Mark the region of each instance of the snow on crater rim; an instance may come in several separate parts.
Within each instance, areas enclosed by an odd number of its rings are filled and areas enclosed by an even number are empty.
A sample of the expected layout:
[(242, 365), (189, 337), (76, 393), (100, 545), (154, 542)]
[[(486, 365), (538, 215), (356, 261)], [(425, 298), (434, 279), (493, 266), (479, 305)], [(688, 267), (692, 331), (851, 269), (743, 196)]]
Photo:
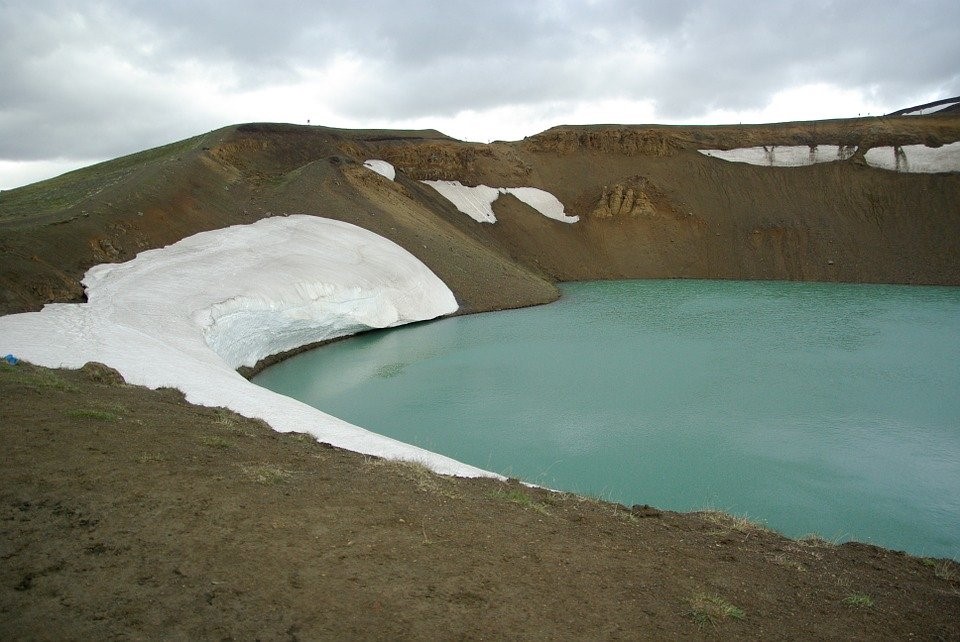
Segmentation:
[(529, 187), (507, 188), (497, 188), (481, 185), (474, 187), (466, 186), (458, 181), (442, 181), (426, 180), (422, 182), (432, 187), (456, 206), (459, 211), (482, 223), (496, 223), (496, 218), (492, 208), (493, 202), (502, 194), (511, 194), (546, 217), (565, 223), (574, 223), (579, 221), (579, 216), (566, 216), (563, 204), (553, 195), (541, 189)]
[(763, 166), (794, 167), (848, 159), (855, 153), (856, 147), (830, 145), (819, 145), (812, 147), (804, 145), (802, 146), (763, 146), (725, 150), (712, 149), (698, 150), (701, 154), (723, 160)]
[[(530, 187), (508, 188), (495, 188), (484, 185), (474, 187), (466, 186), (458, 181), (438, 181), (426, 180), (422, 182), (431, 186), (454, 204), (459, 210), (479, 222), (495, 223), (496, 219), (491, 204), (502, 194), (509, 193), (547, 217), (561, 222), (572, 223), (579, 221), (579, 217), (566, 215), (562, 203), (554, 196), (546, 191)], [(376, 159), (368, 159), (362, 165), (392, 181), (396, 175), (395, 167), (387, 161)]]
[(868, 165), (879, 168), (911, 173), (925, 173), (960, 172), (960, 142), (955, 142), (937, 148), (920, 145), (908, 145), (897, 148), (892, 146), (872, 148), (865, 153), (865, 159)]
[(377, 159), (369, 159), (362, 164), (367, 168), (383, 176), (389, 180), (393, 181), (395, 180), (396, 172), (395, 167), (390, 163), (386, 161)]
[(11, 353), (31, 363), (48, 367), (78, 368), (92, 360), (114, 367), (133, 385), (180, 388), (191, 403), (214, 407), (224, 406), (248, 417), (262, 418), (276, 430), (307, 432), (325, 442), (362, 453), (422, 462), (438, 472), (466, 476), (491, 475), (484, 471), (431, 452), (367, 431), (292, 399), (254, 385), (236, 372), (237, 365), (252, 365), (263, 356), (365, 329), (387, 327), (433, 318), (457, 310), (456, 300), (447, 286), (412, 254), (383, 237), (348, 223), (310, 216), (273, 217), (250, 224), (196, 234), (164, 248), (146, 251), (126, 263), (94, 266), (83, 279), (89, 302), (80, 304), (48, 304), (42, 311), (0, 317), (0, 353)]
[[(761, 166), (794, 167), (847, 159), (855, 153), (857, 148), (831, 145), (820, 145), (812, 148), (808, 146), (765, 146), (727, 150), (706, 149), (697, 151), (707, 156), (733, 162), (738, 162)], [(873, 167), (911, 173), (960, 172), (960, 141), (939, 147), (929, 147), (921, 144), (898, 147), (891, 146), (870, 148), (864, 155), (866, 163)]]
[(910, 112), (903, 113), (902, 116), (907, 116), (928, 115), (937, 113), (957, 106), (960, 101), (954, 101), (922, 109), (918, 109)]

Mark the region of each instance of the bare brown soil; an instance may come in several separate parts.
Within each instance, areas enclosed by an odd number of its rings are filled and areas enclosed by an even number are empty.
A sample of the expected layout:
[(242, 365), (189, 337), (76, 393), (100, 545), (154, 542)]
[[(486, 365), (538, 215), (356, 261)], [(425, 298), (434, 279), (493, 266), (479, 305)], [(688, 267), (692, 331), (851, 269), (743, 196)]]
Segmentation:
[[(788, 539), (727, 515), (674, 514), (643, 506), (631, 508), (494, 481), (439, 478), (416, 466), (384, 462), (320, 445), (303, 436), (282, 435), (226, 411), (189, 406), (177, 392), (128, 387), (103, 368), (54, 372), (24, 364), (0, 369), (2, 451), (0, 566), (0, 633), (5, 638), (80, 639), (109, 637), (202, 639), (487, 638), (960, 639), (960, 570), (954, 561), (918, 559), (866, 545)], [(861, 154), (872, 145), (960, 141), (960, 115), (720, 127), (606, 126), (556, 128), (516, 143), (467, 144), (433, 132), (353, 132), (315, 127), (257, 124), (231, 127), (0, 194), (0, 314), (36, 309), (48, 301), (82, 301), (81, 276), (92, 264), (126, 259), (194, 233), (275, 215), (309, 213), (353, 222), (396, 241), (421, 258), (453, 289), (464, 313), (553, 301), (558, 279), (689, 277), (960, 284), (960, 174), (907, 175), (865, 167)], [(548, 189), (582, 220), (574, 226), (548, 220), (511, 196), (496, 201), (497, 225), (476, 224), (418, 180), (426, 178)], [(802, 168), (751, 167), (703, 157), (695, 149), (762, 144), (859, 144), (852, 160)], [(361, 168), (365, 158), (386, 158), (400, 170), (394, 183)]]
[(460, 480), (436, 476), (415, 465), (386, 462), (324, 446), (303, 435), (275, 433), (266, 426), (222, 410), (191, 406), (174, 390), (149, 391), (123, 384), (106, 369), (90, 366), (81, 371), (51, 371), (23, 365), (1, 368), (3, 466), (0, 470), (0, 633), (6, 639), (506, 639), (960, 639), (960, 564), (921, 559), (861, 544), (836, 545), (817, 539), (793, 541), (753, 524), (718, 514), (678, 514), (645, 507), (628, 507), (491, 480)]

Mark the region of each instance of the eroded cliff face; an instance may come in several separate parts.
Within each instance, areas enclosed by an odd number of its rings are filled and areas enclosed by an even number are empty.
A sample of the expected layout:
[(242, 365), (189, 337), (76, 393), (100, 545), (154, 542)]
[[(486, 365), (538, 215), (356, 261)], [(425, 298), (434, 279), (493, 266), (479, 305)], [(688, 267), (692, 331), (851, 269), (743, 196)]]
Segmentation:
[(652, 156), (657, 157), (672, 156), (685, 147), (683, 139), (671, 131), (663, 128), (621, 127), (603, 127), (601, 128), (555, 128), (526, 140), (524, 146), (529, 152), (565, 155), (580, 153), (600, 153), (621, 156)]
[[(655, 127), (583, 127), (554, 129), (516, 144), (494, 144), (480, 162), (435, 166), (429, 156), (418, 162), (416, 146), (406, 146), (402, 160), (416, 178), (420, 161), (434, 178), (497, 186), (523, 181), (558, 196), (570, 214), (582, 217), (574, 226), (545, 221), (520, 203), (506, 197), (493, 204), (498, 223), (491, 225), (456, 220), (457, 212), (450, 211), (448, 218), (523, 265), (554, 280), (602, 278), (721, 278), (960, 284), (960, 274), (955, 257), (960, 256), (959, 176), (955, 174), (908, 174), (870, 168), (863, 163), (863, 151), (877, 145), (940, 144), (960, 137), (957, 118), (931, 121), (843, 121), (770, 126), (687, 128)], [(704, 157), (695, 151), (705, 146), (796, 144), (856, 146), (858, 151), (837, 161), (804, 167), (756, 167)], [(391, 158), (390, 149), (380, 147), (380, 157)]]
[[(559, 127), (518, 142), (464, 143), (435, 132), (352, 131), (289, 125), (254, 124), (232, 127), (0, 194), (1, 231), (0, 312), (38, 309), (44, 302), (80, 300), (83, 271), (96, 263), (128, 260), (144, 249), (162, 246), (194, 233), (271, 216), (308, 213), (352, 222), (397, 242), (420, 258), (453, 289), (464, 312), (542, 303), (558, 296), (552, 281), (603, 278), (730, 278), (960, 284), (960, 174), (910, 174), (866, 167), (862, 154), (872, 146), (917, 144), (940, 145), (960, 140), (960, 117), (892, 118), (771, 125), (698, 127), (622, 126)], [(579, 222), (571, 224), (548, 219), (511, 195), (495, 201), (496, 224), (478, 223), (459, 211), (422, 180), (447, 180), (494, 187), (535, 187), (552, 193)], [(705, 157), (697, 149), (727, 149), (762, 145), (838, 145), (858, 147), (849, 159), (803, 167), (759, 167)], [(373, 158), (389, 161), (398, 171), (393, 182), (361, 166)]]
[[(636, 176), (610, 186), (604, 186), (594, 208), (587, 215), (592, 218), (607, 218), (638, 217), (655, 218), (662, 215), (664, 197), (655, 193), (655, 189), (647, 178)], [(655, 196), (661, 204), (660, 212), (654, 202)]]

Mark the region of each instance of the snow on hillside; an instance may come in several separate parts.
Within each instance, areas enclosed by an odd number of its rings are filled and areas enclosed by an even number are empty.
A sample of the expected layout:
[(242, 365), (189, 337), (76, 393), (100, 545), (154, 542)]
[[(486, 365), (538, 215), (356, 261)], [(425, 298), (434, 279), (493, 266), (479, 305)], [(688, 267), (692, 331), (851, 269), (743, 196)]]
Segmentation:
[(289, 398), (256, 386), (234, 371), (240, 365), (252, 365), (265, 356), (307, 344), (371, 328), (384, 328), (455, 312), (458, 304), (449, 288), (421, 262), (400, 246), (371, 232), (343, 222), (309, 216), (267, 218), (252, 224), (200, 233), (161, 249), (142, 252), (130, 262), (95, 266), (83, 278), (89, 302), (80, 304), (48, 304), (42, 311), (0, 317), (0, 350), (41, 366), (75, 368), (94, 360), (117, 369), (129, 383), (151, 387), (175, 387), (184, 392), (188, 401), (205, 406), (229, 408), (245, 416), (261, 418), (277, 430), (307, 432), (330, 444), (367, 454), (420, 461), (441, 473), (471, 476), (490, 474), (443, 456), (364, 430)]
[(918, 108), (912, 111), (904, 112), (899, 115), (908, 116), (930, 115), (953, 108), (956, 108), (959, 103), (960, 105), (960, 100), (955, 100), (953, 101), (931, 106), (924, 108)]
[(500, 188), (501, 193), (509, 193), (545, 216), (552, 219), (567, 223), (573, 223), (579, 220), (579, 216), (566, 216), (563, 204), (554, 196), (548, 192), (536, 188), (526, 187), (517, 188)]
[[(726, 150), (706, 149), (697, 151), (707, 156), (723, 160), (763, 166), (790, 167), (804, 166), (816, 163), (849, 159), (855, 152), (857, 148), (829, 145), (820, 145), (812, 148), (808, 146), (766, 146)], [(910, 173), (960, 172), (960, 141), (938, 147), (929, 147), (925, 145), (916, 145), (877, 147), (867, 150), (864, 156), (868, 166)]]
[(897, 148), (892, 146), (872, 148), (865, 153), (865, 160), (870, 166), (904, 172), (919, 173), (960, 172), (960, 141), (934, 148), (923, 145), (908, 145)]
[(496, 223), (496, 218), (492, 208), (492, 203), (499, 197), (500, 193), (498, 189), (484, 185), (473, 187), (463, 185), (458, 181), (422, 181), (432, 187), (443, 196), (454, 204), (459, 211), (482, 223)]
[(541, 189), (529, 187), (509, 188), (497, 188), (481, 185), (474, 187), (466, 186), (457, 181), (421, 181), (435, 189), (454, 204), (458, 210), (479, 222), (496, 223), (496, 218), (492, 208), (493, 202), (502, 194), (511, 194), (546, 217), (565, 223), (576, 223), (580, 217), (566, 215), (562, 204), (555, 196)]
[[(458, 181), (440, 181), (426, 180), (422, 182), (432, 187), (456, 206), (459, 211), (482, 223), (496, 223), (496, 218), (492, 208), (493, 202), (502, 194), (511, 194), (548, 218), (567, 223), (577, 222), (579, 217), (566, 215), (563, 204), (553, 195), (541, 189), (529, 187), (509, 188), (497, 188), (481, 185), (474, 187), (466, 186)], [(391, 180), (395, 180), (395, 167), (385, 160), (369, 159), (364, 162), (365, 167)]]
[(723, 160), (764, 166), (793, 167), (810, 165), (816, 163), (844, 160), (852, 156), (857, 148), (832, 145), (819, 145), (814, 147), (804, 146), (765, 146), (724, 150), (711, 149), (703, 150), (697, 150), (702, 154)]
[(395, 180), (396, 171), (394, 166), (390, 163), (386, 161), (377, 159), (371, 159), (366, 161), (362, 164), (367, 168), (377, 173), (391, 181)]

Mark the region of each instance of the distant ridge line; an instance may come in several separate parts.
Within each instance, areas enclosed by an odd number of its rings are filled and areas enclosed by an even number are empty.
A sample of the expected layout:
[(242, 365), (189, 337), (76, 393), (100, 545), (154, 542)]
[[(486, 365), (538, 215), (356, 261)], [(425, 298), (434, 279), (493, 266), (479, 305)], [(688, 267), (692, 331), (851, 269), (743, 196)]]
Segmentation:
[(950, 103), (960, 103), (960, 96), (954, 96), (956, 97), (942, 99), (935, 101), (923, 104), (902, 109), (886, 114), (886, 116), (899, 116), (911, 112)]

